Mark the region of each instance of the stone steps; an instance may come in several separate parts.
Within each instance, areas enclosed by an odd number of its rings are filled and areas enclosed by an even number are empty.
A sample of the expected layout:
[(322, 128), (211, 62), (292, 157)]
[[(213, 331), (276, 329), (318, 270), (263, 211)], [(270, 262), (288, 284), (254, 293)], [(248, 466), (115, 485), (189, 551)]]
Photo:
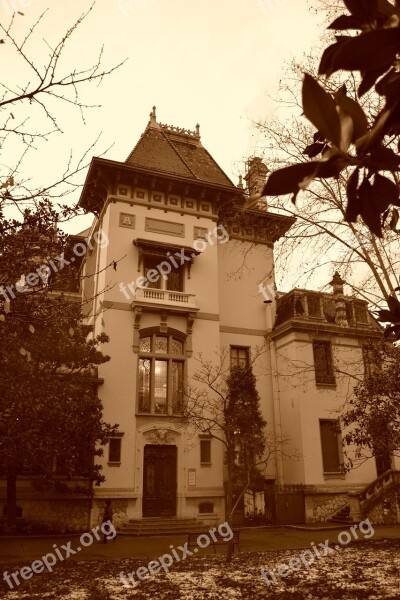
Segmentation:
[(141, 520), (134, 520), (132, 519), (122, 525), (118, 532), (119, 535), (134, 536), (143, 536), (175, 534), (183, 533), (184, 534), (191, 532), (199, 532), (204, 531), (207, 527), (202, 522), (195, 519), (159, 518), (145, 518)]

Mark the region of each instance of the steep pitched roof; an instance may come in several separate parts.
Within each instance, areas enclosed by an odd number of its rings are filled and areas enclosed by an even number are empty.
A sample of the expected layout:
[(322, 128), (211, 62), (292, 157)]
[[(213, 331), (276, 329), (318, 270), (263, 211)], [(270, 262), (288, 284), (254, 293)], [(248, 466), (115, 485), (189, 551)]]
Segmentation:
[(200, 142), (199, 126), (196, 126), (196, 131), (191, 131), (158, 123), (156, 122), (155, 108), (153, 108), (148, 125), (135, 147), (130, 154), (126, 161), (130, 165), (146, 169), (160, 171), (172, 175), (182, 176), (196, 181), (227, 186), (237, 188), (231, 181)]

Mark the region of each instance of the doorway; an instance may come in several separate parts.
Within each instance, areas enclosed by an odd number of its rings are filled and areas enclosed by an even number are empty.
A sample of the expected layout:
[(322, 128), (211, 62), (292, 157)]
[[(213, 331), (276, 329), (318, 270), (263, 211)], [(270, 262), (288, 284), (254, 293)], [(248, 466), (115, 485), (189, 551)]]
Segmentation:
[(144, 472), (143, 489), (143, 517), (169, 517), (176, 516), (177, 462), (177, 447), (173, 445), (146, 445), (144, 448)]

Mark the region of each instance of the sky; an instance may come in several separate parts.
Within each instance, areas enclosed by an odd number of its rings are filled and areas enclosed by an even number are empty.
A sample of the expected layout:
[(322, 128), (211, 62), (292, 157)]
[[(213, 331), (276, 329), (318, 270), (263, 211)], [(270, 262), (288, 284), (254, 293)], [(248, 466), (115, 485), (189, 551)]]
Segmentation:
[[(38, 142), (26, 156), (19, 169), (19, 176), (33, 184), (44, 185), (62, 173), (71, 151), (77, 160), (101, 133), (100, 141), (90, 155), (99, 155), (108, 148), (107, 158), (124, 161), (145, 128), (153, 105), (157, 106), (157, 117), (160, 122), (191, 129), (199, 122), (203, 144), (235, 183), (244, 171), (244, 160), (259, 152), (259, 140), (253, 121), (271, 118), (275, 107), (271, 98), (276, 90), (286, 62), (294, 58), (301, 60), (302, 55), (314, 47), (321, 33), (321, 16), (309, 10), (307, 0), (98, 0), (89, 16), (71, 36), (59, 65), (61, 74), (95, 63), (100, 49), (104, 44), (103, 65), (111, 66), (127, 61), (98, 86), (82, 86), (80, 94), (81, 101), (101, 106), (85, 112), (85, 123), (78, 112), (61, 101), (49, 101), (62, 133), (54, 133), (44, 142)], [(6, 26), (15, 10), (14, 33), (16, 39), (22, 39), (41, 13), (47, 11), (37, 30), (26, 45), (26, 51), (36, 66), (44, 64), (49, 45), (54, 46), (84, 10), (92, 5), (86, 0), (0, 0), (0, 23)], [(2, 82), (15, 89), (25, 82), (35, 82), (34, 78), (9, 44), (2, 45)], [(51, 127), (40, 108), (25, 101), (11, 107), (17, 120), (29, 115), (31, 129), (46, 131)], [(7, 176), (7, 169), (21, 149), (9, 139), (1, 155), (0, 179)], [(82, 217), (67, 226), (66, 231), (76, 232), (88, 225), (92, 217)], [(71, 201), (79, 199), (79, 189), (71, 197)]]

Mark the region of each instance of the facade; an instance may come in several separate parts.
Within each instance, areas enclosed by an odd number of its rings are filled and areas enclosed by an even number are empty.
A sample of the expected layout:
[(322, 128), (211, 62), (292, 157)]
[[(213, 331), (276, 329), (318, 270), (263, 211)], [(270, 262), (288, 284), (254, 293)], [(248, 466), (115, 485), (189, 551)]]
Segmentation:
[[(348, 505), (352, 518), (360, 517), (363, 503), (380, 474), (400, 467), (387, 456), (344, 474), (341, 438), (337, 425), (338, 415), (358, 377), (364, 374), (363, 348), (368, 341), (381, 337), (381, 331), (369, 313), (365, 302), (343, 295), (343, 283), (336, 274), (329, 294), (296, 289), (286, 294), (275, 293), (273, 247), (294, 222), (291, 218), (269, 212), (265, 203), (248, 210), (242, 206), (261, 189), (268, 168), (257, 157), (249, 161), (244, 184), (234, 185), (202, 145), (198, 125), (194, 132), (158, 123), (154, 108), (147, 128), (125, 162), (93, 158), (80, 199), (81, 208), (95, 216), (92, 227), (81, 234), (91, 250), (83, 262), (82, 297), (88, 321), (94, 325), (95, 334), (105, 332), (111, 340), (103, 349), (112, 359), (99, 367), (98, 378), (105, 421), (118, 424), (118, 434), (110, 441), (101, 460), (106, 482), (94, 491), (94, 500), (83, 516), (82, 505), (76, 500), (76, 527), (98, 522), (105, 499), (111, 499), (118, 526), (151, 518), (185, 520), (217, 523), (224, 519), (224, 456), (222, 443), (185, 427), (179, 419), (183, 390), (199, 368), (197, 357), (213, 362), (222, 350), (228, 366), (246, 364), (264, 347), (254, 367), (263, 415), (274, 438), (288, 438), (284, 451), (273, 456), (265, 473), (265, 491), (246, 495), (244, 510), (265, 513), (271, 522), (324, 521)], [(400, 520), (399, 508), (393, 503), (392, 518)], [(382, 499), (379, 484), (374, 511)], [(66, 499), (58, 499), (58, 506), (64, 506)], [(56, 500), (49, 509), (56, 514)]]

